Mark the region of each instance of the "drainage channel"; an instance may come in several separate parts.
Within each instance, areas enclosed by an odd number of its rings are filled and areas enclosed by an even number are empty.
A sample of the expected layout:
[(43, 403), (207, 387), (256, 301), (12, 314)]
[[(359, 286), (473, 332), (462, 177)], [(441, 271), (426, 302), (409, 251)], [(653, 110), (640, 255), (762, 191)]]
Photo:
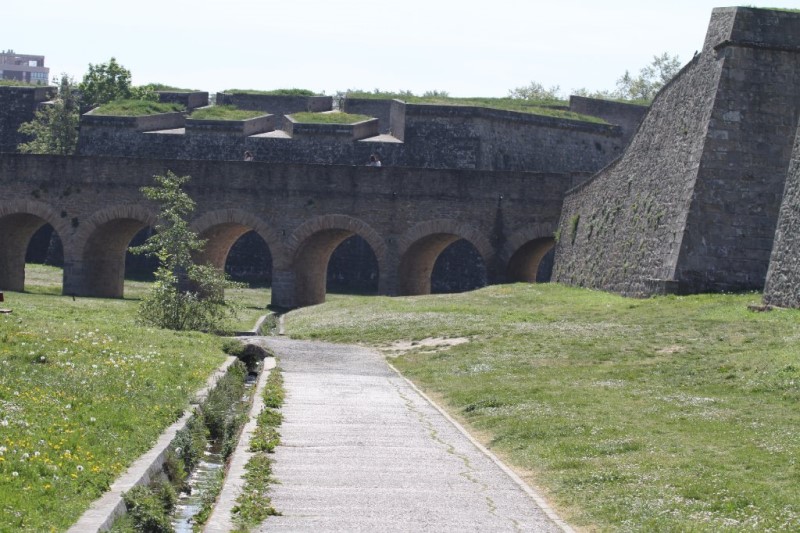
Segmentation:
[[(176, 533), (193, 533), (195, 525), (195, 517), (200, 513), (210, 490), (215, 498), (224, 479), (225, 465), (221, 442), (212, 440), (207, 443), (203, 457), (198, 463), (186, 481), (186, 489), (180, 493), (173, 515), (172, 524)], [(254, 388), (259, 376), (259, 371), (249, 371), (244, 386), (244, 393), (240, 401), (244, 404), (250, 404)], [(261, 370), (263, 365), (258, 364), (258, 370)]]

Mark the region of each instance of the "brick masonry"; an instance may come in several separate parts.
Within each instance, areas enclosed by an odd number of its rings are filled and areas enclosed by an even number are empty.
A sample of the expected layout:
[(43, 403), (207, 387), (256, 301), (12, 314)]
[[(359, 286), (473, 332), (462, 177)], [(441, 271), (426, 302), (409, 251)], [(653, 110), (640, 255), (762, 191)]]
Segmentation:
[[(139, 188), (152, 182), (152, 176), (169, 170), (193, 177), (186, 190), (198, 204), (191, 224), (208, 242), (205, 258), (222, 267), (228, 249), (241, 235), (253, 229), (267, 243), (273, 260), (273, 304), (290, 307), (324, 301), (326, 264), (336, 246), (354, 234), (364, 239), (375, 254), (379, 270), (379, 292), (383, 294), (418, 294), (430, 292), (430, 272), (444, 244), (463, 238), (473, 245), (486, 264), (489, 283), (517, 279), (506, 268), (517, 252), (533, 241), (544, 250), (550, 248), (564, 193), (586, 176), (571, 174), (288, 164), (229, 161), (134, 159), (74, 156), (65, 157), (0, 154), (0, 185), (5, 197), (0, 209), (0, 288), (19, 290), (24, 286), (24, 254), (32, 234), (45, 223), (52, 225), (62, 241), (64, 253), (64, 292), (72, 295), (121, 296), (125, 251), (132, 237), (142, 228), (155, 224), (158, 207), (144, 200)], [(535, 273), (541, 254), (521, 256)], [(399, 266), (405, 263), (416, 265), (413, 275)]]

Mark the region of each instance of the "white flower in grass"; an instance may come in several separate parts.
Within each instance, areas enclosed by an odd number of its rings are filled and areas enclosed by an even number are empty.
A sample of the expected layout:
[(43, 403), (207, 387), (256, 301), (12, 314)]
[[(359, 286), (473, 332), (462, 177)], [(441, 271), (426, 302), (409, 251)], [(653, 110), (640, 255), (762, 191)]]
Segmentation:
[(18, 477), (19, 475), (20, 474), (16, 471), (13, 471), (12, 473), (12, 477)]
[(82, 472), (84, 469), (85, 468), (81, 465), (77, 465), (76, 468), (78, 472)]
[(9, 421), (6, 419), (2, 419), (4, 420), (0, 421), (0, 425), (4, 426), (2, 427), (7, 427), (9, 425)]

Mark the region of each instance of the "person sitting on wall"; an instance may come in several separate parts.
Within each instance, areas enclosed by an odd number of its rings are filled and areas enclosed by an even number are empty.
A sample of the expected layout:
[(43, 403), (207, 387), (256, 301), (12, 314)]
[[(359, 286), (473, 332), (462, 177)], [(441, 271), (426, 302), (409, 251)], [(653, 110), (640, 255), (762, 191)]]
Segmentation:
[(253, 161), (254, 159), (254, 158), (253, 154), (249, 151), (245, 151), (244, 154), (244, 161)]
[(369, 159), (367, 166), (378, 167), (382, 167), (381, 162), (377, 155), (376, 154), (372, 154)]

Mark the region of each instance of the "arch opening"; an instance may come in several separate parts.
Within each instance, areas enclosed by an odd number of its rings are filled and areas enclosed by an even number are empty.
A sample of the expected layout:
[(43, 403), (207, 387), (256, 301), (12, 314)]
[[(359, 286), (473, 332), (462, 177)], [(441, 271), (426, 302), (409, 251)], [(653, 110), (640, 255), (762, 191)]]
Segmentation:
[[(302, 242), (294, 255), (293, 268), (295, 279), (295, 306), (300, 307), (323, 303), (329, 286), (335, 290), (342, 290), (342, 286), (351, 288), (355, 286), (360, 294), (368, 290), (377, 292), (378, 278), (378, 264), (377, 256), (368, 241), (353, 231), (339, 228), (332, 228), (316, 232)], [(338, 253), (331, 267), (333, 254), (345, 241), (349, 241)], [(328, 275), (331, 271), (337, 276), (329, 284)], [(363, 265), (358, 263), (359, 258), (368, 258)]]
[(552, 273), (555, 241), (553, 237), (534, 239), (526, 243), (514, 253), (508, 263), (507, 274), (508, 279), (513, 282), (527, 282), (532, 283), (549, 281)]
[(246, 283), (252, 287), (270, 287), (272, 282), (272, 271), (273, 265), (271, 252), (266, 242), (256, 231), (250, 230), (239, 237), (229, 249), (225, 263), (225, 271), (232, 280)]
[(472, 243), (465, 239), (459, 239), (452, 243), (443, 250), (436, 260), (431, 275), (431, 293), (435, 294), (467, 292), (487, 285), (487, 269), (483, 258)]
[[(126, 250), (125, 257), (125, 266), (124, 277), (129, 280), (144, 281), (152, 281), (155, 279), (154, 275), (159, 263), (158, 259), (155, 257), (146, 256), (142, 254), (133, 254), (128, 250)], [(130, 241), (128, 247), (133, 247), (142, 245), (150, 237), (155, 233), (155, 229), (151, 226), (146, 226), (137, 232)]]
[(25, 291), (33, 290), (33, 286), (38, 286), (38, 290), (50, 293), (61, 294), (63, 290), (63, 271), (64, 261), (63, 244), (55, 228), (50, 223), (45, 223), (31, 236), (25, 256)]
[(465, 242), (454, 247), (452, 252), (448, 253), (437, 270), (436, 275), (437, 280), (436, 289), (445, 292), (453, 292), (447, 288), (457, 286), (453, 280), (459, 276), (452, 271), (458, 271), (458, 267), (452, 266), (463, 263), (464, 250), (471, 249), (479, 258), (480, 255), (472, 244), (454, 233), (436, 233), (424, 237), (416, 241), (406, 250), (400, 261), (398, 291), (399, 295), (417, 295), (430, 294), (432, 290), (434, 273), (437, 261), (444, 251), (459, 240)]
[(326, 291), (332, 293), (372, 295), (378, 294), (379, 286), (379, 266), (377, 258), (373, 250), (367, 241), (357, 234), (353, 234), (338, 245), (333, 252), (328, 263), (327, 270)]
[[(36, 215), (25, 213), (18, 213), (0, 217), (0, 289), (21, 292), (25, 287), (25, 267), (27, 258), (32, 240), (43, 227), (48, 226), (51, 234), (55, 233), (52, 226), (44, 219)], [(60, 260), (63, 265), (63, 252), (61, 252)], [(38, 237), (37, 242), (43, 239), (45, 237)]]

